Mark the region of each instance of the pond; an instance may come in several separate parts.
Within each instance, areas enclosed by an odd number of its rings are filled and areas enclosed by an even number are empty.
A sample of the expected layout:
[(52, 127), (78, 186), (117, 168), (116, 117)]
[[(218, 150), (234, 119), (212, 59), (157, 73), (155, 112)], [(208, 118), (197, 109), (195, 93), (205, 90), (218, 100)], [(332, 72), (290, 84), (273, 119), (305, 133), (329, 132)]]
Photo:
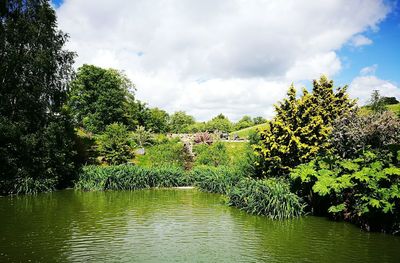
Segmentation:
[(400, 238), (377, 233), (367, 233), (350, 224), (339, 222), (332, 222), (324, 218), (310, 217), (285, 221), (272, 221), (264, 217), (249, 215), (237, 209), (226, 206), (221, 195), (205, 193), (196, 190), (166, 189), (108, 192), (81, 192), (67, 190), (33, 196), (0, 197), (0, 262), (27, 262), (27, 260), (45, 262), (182, 262), (400, 262)]

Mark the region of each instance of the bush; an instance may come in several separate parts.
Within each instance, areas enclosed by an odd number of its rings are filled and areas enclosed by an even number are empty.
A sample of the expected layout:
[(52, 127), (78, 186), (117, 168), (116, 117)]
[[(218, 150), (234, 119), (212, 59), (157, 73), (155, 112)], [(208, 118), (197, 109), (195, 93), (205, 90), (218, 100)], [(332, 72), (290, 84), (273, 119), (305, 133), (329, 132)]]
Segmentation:
[(304, 206), (298, 196), (290, 192), (289, 184), (281, 180), (273, 179), (256, 180), (247, 178), (242, 180), (228, 193), (229, 201), (229, 205), (237, 207), (251, 214), (263, 215), (273, 219), (287, 219), (301, 216), (303, 213)]
[(359, 157), (354, 159), (343, 159), (335, 157), (325, 157), (314, 160), (307, 164), (303, 164), (294, 169), (291, 174), (291, 178), (300, 183), (300, 187), (299, 194), (307, 198), (310, 205), (315, 209), (325, 208), (327, 213), (331, 214), (335, 219), (342, 219), (353, 222), (368, 230), (383, 230), (391, 232), (400, 232), (400, 152), (395, 155), (390, 152), (380, 152), (376, 153), (368, 151)]
[(374, 149), (381, 149), (386, 148), (392, 145), (400, 144), (400, 118), (396, 116), (393, 112), (387, 111), (380, 113), (365, 115), (360, 115), (356, 110), (335, 121), (332, 132), (331, 141), (334, 148), (339, 155), (345, 158), (354, 157), (361, 151), (363, 151), (369, 148)]
[(97, 137), (98, 149), (99, 152), (107, 163), (113, 165), (126, 163), (135, 156), (134, 155), (130, 148), (129, 139), (129, 134), (125, 125), (118, 123), (114, 123), (107, 126), (104, 133)]
[(217, 142), (211, 145), (203, 144), (195, 145), (194, 150), (196, 154), (195, 163), (195, 165), (206, 165), (215, 166), (224, 165), (228, 165), (229, 161), (229, 158), (225, 144), (221, 142)]
[(178, 138), (175, 139), (167, 140), (167, 142), (152, 146), (151, 148), (148, 148), (145, 158), (148, 160), (146, 165), (152, 167), (157, 166), (170, 165), (174, 166), (185, 167), (186, 155), (183, 149), (184, 145)]

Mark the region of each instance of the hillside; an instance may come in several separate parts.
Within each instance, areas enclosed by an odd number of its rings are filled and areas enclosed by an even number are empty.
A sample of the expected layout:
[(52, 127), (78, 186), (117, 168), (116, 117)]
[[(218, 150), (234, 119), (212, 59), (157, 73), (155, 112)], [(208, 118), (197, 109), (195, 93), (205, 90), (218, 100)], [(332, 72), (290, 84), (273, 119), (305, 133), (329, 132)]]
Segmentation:
[[(387, 105), (388, 110), (393, 111), (395, 114), (400, 115), (400, 103), (396, 104), (390, 105)], [(368, 106), (363, 106), (362, 108), (361, 106), (361, 111), (363, 114), (367, 114), (371, 111)]]
[(257, 129), (262, 129), (266, 127), (267, 127), (268, 123), (269, 122), (265, 123), (264, 123), (253, 126), (236, 131), (230, 133), (231, 137), (232, 136), (235, 134), (236, 134), (241, 138), (248, 138), (248, 136), (249, 134)]

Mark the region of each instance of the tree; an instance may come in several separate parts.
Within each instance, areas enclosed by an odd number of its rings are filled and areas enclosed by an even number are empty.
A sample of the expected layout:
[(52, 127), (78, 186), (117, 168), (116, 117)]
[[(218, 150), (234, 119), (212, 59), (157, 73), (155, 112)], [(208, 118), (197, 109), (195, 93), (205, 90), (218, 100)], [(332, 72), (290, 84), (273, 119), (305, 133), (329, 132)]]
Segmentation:
[(250, 127), (254, 125), (254, 123), (250, 116), (246, 115), (245, 115), (234, 125), (235, 129), (235, 130), (239, 130)]
[(267, 120), (264, 118), (260, 116), (253, 118), (253, 121), (255, 125), (262, 124), (266, 122)]
[(150, 118), (151, 113), (149, 108), (148, 108), (147, 104), (139, 100), (136, 100), (133, 94), (129, 93), (127, 97), (127, 99), (125, 103), (125, 114), (124, 114), (127, 125), (129, 129), (133, 130), (138, 126), (146, 126), (146, 124)]
[(392, 105), (397, 104), (400, 102), (394, 97), (382, 97), (381, 99), (385, 105)]
[(57, 29), (55, 12), (47, 1), (41, 0), (22, 1), (18, 0), (0, 1), (0, 174), (0, 194), (37, 192), (44, 190), (51, 190), (59, 186), (66, 186), (73, 178), (76, 168), (76, 152), (74, 142), (74, 133), (68, 113), (63, 106), (66, 97), (67, 85), (73, 72), (72, 66), (74, 57), (73, 53), (63, 49), (67, 39), (67, 35)]
[(170, 130), (175, 133), (182, 133), (187, 132), (187, 128), (191, 125), (195, 123), (195, 118), (187, 114), (183, 111), (176, 111), (170, 118)]
[(232, 124), (228, 118), (221, 113), (221, 114), (218, 115), (211, 120), (207, 122), (206, 126), (208, 131), (217, 131), (228, 132), (232, 131)]
[(372, 94), (368, 105), (374, 113), (380, 113), (387, 110), (387, 108), (383, 98), (380, 95), (378, 90), (374, 90)]
[(139, 125), (133, 134), (133, 136), (132, 136), (134, 141), (139, 148), (142, 148), (147, 145), (150, 145), (153, 140), (153, 134), (151, 130), (146, 130), (145, 127)]
[(115, 165), (127, 163), (127, 162), (134, 157), (129, 144), (129, 134), (125, 125), (120, 123), (114, 123), (106, 126), (104, 133), (98, 136), (97, 140), (98, 146), (98, 150), (108, 164)]
[(354, 107), (355, 102), (349, 99), (346, 91), (347, 87), (338, 88), (334, 93), (333, 80), (329, 80), (323, 75), (318, 81), (314, 79), (312, 94), (304, 89), (301, 97), (296, 99), (296, 91), (293, 85), (290, 88), (285, 99), (276, 106), (276, 115), (266, 128), (265, 130), (260, 132), (260, 139), (259, 144), (255, 147), (256, 153), (263, 160), (259, 164), (263, 172), (263, 176), (283, 176), (287, 175), (290, 169), (302, 163), (305, 163), (324, 151), (329, 151), (331, 147), (329, 140), (334, 120), (350, 111)]
[(125, 106), (129, 92), (134, 86), (128, 78), (123, 73), (113, 69), (105, 69), (91, 65), (84, 65), (78, 69), (77, 77), (71, 83), (68, 103), (76, 123), (80, 126), (92, 132), (100, 132), (104, 130), (105, 126), (115, 122), (126, 123), (125, 114)]
[(149, 118), (145, 121), (145, 125), (147, 129), (151, 129), (153, 132), (158, 133), (164, 133), (168, 131), (169, 114), (165, 111), (158, 108), (151, 108), (149, 111)]

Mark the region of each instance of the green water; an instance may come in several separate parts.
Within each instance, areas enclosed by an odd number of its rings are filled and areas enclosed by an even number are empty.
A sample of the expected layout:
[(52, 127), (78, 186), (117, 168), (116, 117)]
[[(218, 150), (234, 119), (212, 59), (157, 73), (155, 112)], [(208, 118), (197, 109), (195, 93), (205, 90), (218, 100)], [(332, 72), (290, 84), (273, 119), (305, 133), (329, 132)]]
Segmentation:
[(195, 190), (145, 190), (133, 192), (76, 192), (69, 190), (35, 196), (5, 197), (0, 198), (0, 262), (83, 262), (276, 262), (400, 262), (400, 238), (388, 235), (366, 233), (349, 224), (333, 222), (323, 218), (309, 217), (281, 222), (273, 221), (257, 216), (252, 216), (223, 204), (220, 195), (203, 193)]

